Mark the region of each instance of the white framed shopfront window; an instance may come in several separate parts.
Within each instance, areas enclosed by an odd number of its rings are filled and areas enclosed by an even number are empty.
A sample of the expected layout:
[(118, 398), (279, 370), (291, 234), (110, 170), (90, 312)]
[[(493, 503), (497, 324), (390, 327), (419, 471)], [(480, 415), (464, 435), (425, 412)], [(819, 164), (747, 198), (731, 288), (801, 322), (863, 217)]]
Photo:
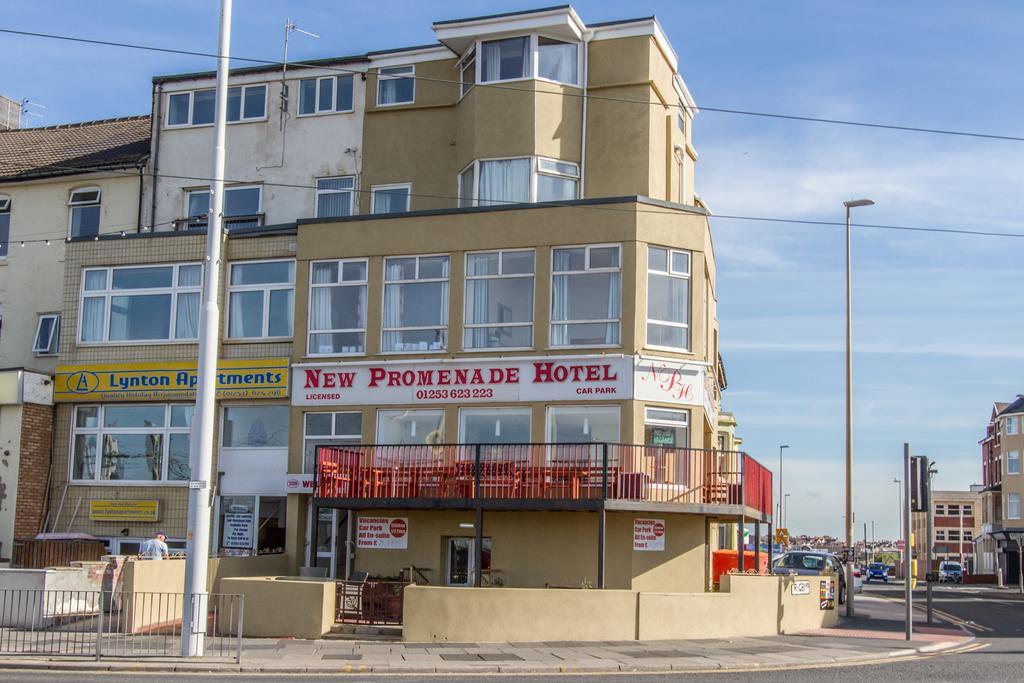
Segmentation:
[(189, 452), (191, 423), (194, 406), (190, 404), (148, 404), (79, 405), (74, 408), (71, 439), (70, 477), (73, 483), (103, 483), (109, 485), (184, 484), (189, 478)]
[(228, 284), (227, 339), (290, 339), (292, 335), (295, 273), (295, 260), (262, 260), (231, 263)]
[(198, 337), (199, 303), (203, 272), (199, 263), (132, 266), (84, 269), (81, 286), (78, 341), (83, 344), (102, 343), (159, 343), (194, 341)]
[(385, 258), (382, 333), (382, 353), (442, 352), (447, 349), (448, 304), (450, 259), (448, 255), (424, 255)]
[(464, 330), (463, 346), (465, 350), (518, 349), (529, 349), (533, 347), (535, 250), (508, 250), (466, 254)]
[(555, 406), (547, 408), (547, 441), (552, 444), (567, 443), (619, 443), (621, 410), (617, 404), (613, 406)]
[(621, 245), (587, 245), (553, 248), (552, 253), (552, 290), (550, 347), (602, 347), (617, 346), (620, 341), (621, 293)]
[(307, 353), (312, 356), (347, 355), (357, 355), (365, 353), (368, 260), (364, 259), (344, 259), (328, 261), (314, 261), (310, 267), (310, 296), (308, 318), (308, 342)]
[(531, 433), (532, 411), (529, 407), (511, 407), (491, 408), (461, 408), (459, 412), (459, 442), (465, 444), (531, 444)]
[(376, 443), (380, 445), (436, 445), (445, 443), (445, 422), (443, 409), (420, 409), (410, 410), (401, 409), (397, 410), (377, 410)]
[(242, 495), (221, 495), (218, 499), (217, 527), (215, 536), (219, 554), (230, 556), (247, 556), (269, 554), (281, 554), (285, 552), (286, 518), (286, 496)]

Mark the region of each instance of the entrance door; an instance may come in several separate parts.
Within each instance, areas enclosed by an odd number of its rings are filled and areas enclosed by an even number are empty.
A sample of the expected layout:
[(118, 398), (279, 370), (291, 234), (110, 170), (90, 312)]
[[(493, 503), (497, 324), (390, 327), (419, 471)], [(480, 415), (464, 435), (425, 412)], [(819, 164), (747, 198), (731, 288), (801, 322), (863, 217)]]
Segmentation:
[[(475, 574), (475, 538), (454, 537), (447, 540), (446, 555), (446, 569), (445, 580), (447, 586), (470, 586), (474, 584)], [(482, 552), (482, 569), (485, 585), (489, 583), (491, 567), (491, 538), (484, 538)]]
[[(348, 511), (342, 510), (325, 508), (320, 510), (317, 531), (316, 566), (328, 568), (328, 577), (334, 579), (340, 577), (346, 578), (345, 573), (345, 563), (348, 531)], [(307, 512), (306, 543), (306, 565), (311, 567), (310, 548), (311, 540), (310, 536), (312, 513), (311, 506)]]

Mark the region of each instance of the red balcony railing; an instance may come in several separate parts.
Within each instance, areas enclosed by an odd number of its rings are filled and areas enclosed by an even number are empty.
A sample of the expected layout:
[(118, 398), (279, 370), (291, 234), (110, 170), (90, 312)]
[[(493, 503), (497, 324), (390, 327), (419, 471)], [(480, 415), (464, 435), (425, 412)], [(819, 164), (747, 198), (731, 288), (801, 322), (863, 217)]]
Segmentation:
[(582, 500), (611, 500), (732, 505), (744, 504), (769, 517), (772, 507), (772, 474), (754, 459), (741, 452), (619, 444), (454, 444), (450, 445), (389, 445), (321, 446), (317, 448), (317, 496), (322, 498), (377, 499), (477, 499), (577, 501)]

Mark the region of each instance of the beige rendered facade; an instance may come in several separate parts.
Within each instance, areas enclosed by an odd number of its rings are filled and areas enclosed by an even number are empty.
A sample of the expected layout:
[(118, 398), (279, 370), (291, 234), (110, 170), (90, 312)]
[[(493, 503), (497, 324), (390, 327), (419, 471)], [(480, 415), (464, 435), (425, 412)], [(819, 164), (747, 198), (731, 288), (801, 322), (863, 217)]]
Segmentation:
[(1021, 459), (1024, 455), (1024, 397), (1018, 395), (1012, 402), (995, 403), (982, 442), (983, 486), (981, 504), (981, 530), (976, 543), (979, 563), (986, 573), (997, 573), (1006, 582), (1016, 582), (1020, 575), (1021, 559), (1019, 542), (1024, 542), (1024, 524), (1021, 507), (1024, 496), (1024, 477)]

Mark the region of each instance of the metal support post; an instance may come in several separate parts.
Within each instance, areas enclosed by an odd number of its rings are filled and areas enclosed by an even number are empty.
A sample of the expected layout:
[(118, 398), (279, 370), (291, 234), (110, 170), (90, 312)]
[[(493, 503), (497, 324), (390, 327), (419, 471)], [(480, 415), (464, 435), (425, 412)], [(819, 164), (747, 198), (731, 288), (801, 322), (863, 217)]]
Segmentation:
[[(103, 625), (104, 603), (104, 595), (102, 590), (98, 594), (97, 627), (96, 637), (95, 660), (100, 661), (102, 654)], [(111, 600), (111, 609), (113, 609), (113, 594)]]
[(745, 571), (744, 535), (745, 521), (745, 516), (741, 514), (738, 518), (737, 527), (737, 541), (738, 563), (737, 568), (741, 573)]
[(926, 610), (928, 626), (932, 626), (934, 622), (933, 607), (933, 581), (929, 580), (929, 575), (933, 573), (932, 569), (933, 557), (933, 510), (931, 492), (932, 485), (931, 462), (926, 456), (923, 463), (927, 479), (927, 486), (924, 493), (926, 514), (926, 531), (925, 546), (926, 560), (925, 564), (926, 582)]
[(202, 657), (205, 647), (207, 580), (210, 540), (210, 483), (216, 414), (216, 389), (220, 318), (219, 303), (227, 109), (232, 0), (221, 0), (220, 29), (217, 57), (210, 208), (207, 224), (206, 251), (200, 325), (196, 401), (190, 451), (190, 473), (186, 539), (187, 543), (184, 588), (185, 610), (182, 615), (181, 642), (181, 656)]
[(319, 506), (314, 504), (312, 508), (310, 536), (310, 567), (318, 567), (319, 528)]
[(481, 447), (478, 443), (475, 447), (474, 462), (474, 489), (473, 493), (476, 515), (475, 526), (474, 559), (474, 586), (478, 588), (482, 586), (483, 560), (483, 512), (480, 487), (481, 481)]
[(754, 526), (754, 534), (755, 538), (754, 553), (755, 570), (760, 574), (760, 562), (761, 554), (760, 537), (761, 539), (760, 530), (760, 521), (755, 519)]
[(911, 479), (910, 470), (910, 443), (904, 443), (904, 484), (903, 523), (904, 555), (904, 579), (905, 585), (904, 589), (905, 605), (905, 639), (908, 641), (912, 640), (913, 631), (912, 616), (912, 578), (911, 574), (912, 558), (912, 547), (910, 542), (911, 530), (911, 504), (910, 483)]
[(597, 584), (597, 588), (602, 589), (606, 588), (605, 567), (606, 545), (606, 511), (605, 502), (602, 500), (598, 513), (598, 545)]

